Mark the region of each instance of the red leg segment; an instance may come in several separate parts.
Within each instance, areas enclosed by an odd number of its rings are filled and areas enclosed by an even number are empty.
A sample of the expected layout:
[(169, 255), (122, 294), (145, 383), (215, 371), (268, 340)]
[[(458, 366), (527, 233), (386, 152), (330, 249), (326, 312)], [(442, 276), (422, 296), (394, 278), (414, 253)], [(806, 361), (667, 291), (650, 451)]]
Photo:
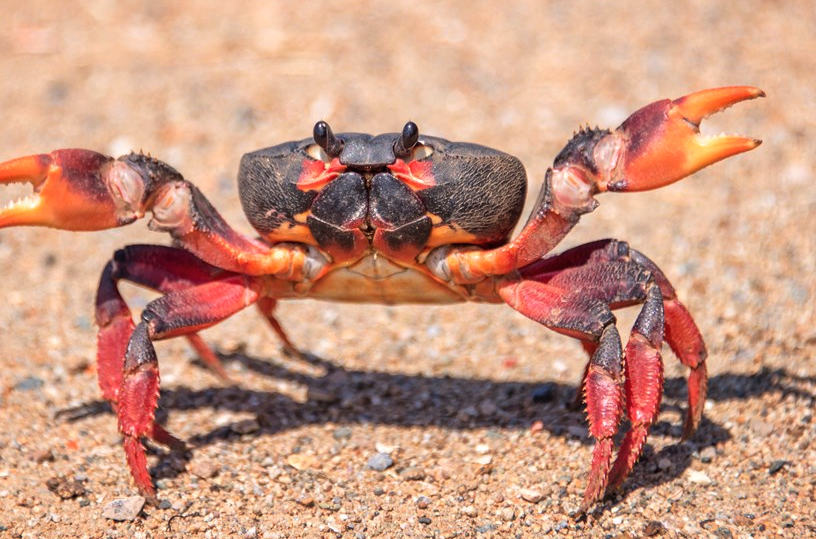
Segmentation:
[[(520, 270), (523, 280), (501, 288), (500, 293), (509, 304), (524, 314), (559, 332), (581, 339), (585, 349), (593, 355), (584, 374), (584, 392), (593, 435), (598, 441), (594, 454), (589, 483), (582, 508), (586, 509), (604, 494), (617, 488), (629, 473), (642, 452), (649, 429), (657, 417), (663, 386), (663, 367), (660, 353), (663, 337), (664, 318), (661, 292), (650, 273), (639, 264), (624, 257), (628, 252), (627, 245), (617, 242), (603, 241), (576, 248), (556, 257), (538, 262)], [(624, 400), (613, 397), (604, 387), (604, 378), (599, 377), (596, 365), (600, 357), (611, 357), (597, 335), (615, 325), (610, 309), (638, 303), (643, 305), (623, 355), (623, 386), (627, 413), (631, 423), (611, 470), (606, 455), (611, 453), (611, 437), (616, 430), (609, 430), (607, 425), (599, 430), (593, 427), (593, 420), (619, 420)], [(620, 406), (616, 413), (611, 410), (611, 406)]]
[(506, 303), (526, 316), (556, 331), (573, 337), (598, 343), (597, 349), (590, 362), (584, 390), (590, 433), (596, 441), (588, 483), (581, 508), (582, 512), (603, 496), (606, 489), (615, 438), (624, 405), (622, 352), (619, 334), (614, 324), (615, 318), (605, 304), (584, 296), (570, 296), (560, 287), (530, 280), (507, 280), (500, 283), (499, 293)]
[(159, 393), (159, 374), (158, 363), (152, 341), (193, 333), (215, 324), (257, 301), (262, 286), (260, 281), (249, 279), (243, 276), (229, 276), (220, 280), (202, 284), (191, 288), (170, 293), (149, 303), (142, 314), (142, 321), (135, 328), (128, 343), (124, 361), (122, 382), (118, 395), (117, 413), (129, 467), (139, 490), (147, 496), (155, 496), (155, 491), (148, 472), (142, 437), (156, 437), (154, 415)]
[[(688, 410), (684, 427), (683, 439), (687, 439), (695, 431), (701, 420), (707, 391), (706, 347), (699, 329), (685, 306), (678, 300), (676, 292), (660, 268), (642, 253), (632, 249), (624, 242), (606, 239), (584, 244), (550, 257), (544, 258), (519, 270), (523, 278), (536, 279), (546, 279), (548, 275), (579, 266), (615, 261), (632, 261), (651, 274), (663, 297), (664, 323), (664, 339), (683, 365), (690, 369), (688, 381)], [(590, 357), (592, 353), (592, 343), (583, 343)], [(612, 309), (629, 304), (624, 302), (610, 305)]]

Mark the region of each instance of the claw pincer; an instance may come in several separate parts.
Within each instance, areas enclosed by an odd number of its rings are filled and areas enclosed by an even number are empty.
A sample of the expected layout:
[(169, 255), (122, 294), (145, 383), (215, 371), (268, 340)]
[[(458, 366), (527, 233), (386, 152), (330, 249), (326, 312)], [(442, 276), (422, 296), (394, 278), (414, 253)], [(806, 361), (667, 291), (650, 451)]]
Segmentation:
[(599, 191), (640, 191), (658, 188), (675, 182), (725, 158), (756, 148), (762, 141), (752, 138), (732, 135), (704, 136), (700, 134), (699, 127), (703, 119), (739, 102), (765, 96), (763, 91), (754, 87), (738, 86), (699, 91), (677, 99), (657, 101), (633, 113), (613, 134), (608, 141), (599, 144), (598, 155), (604, 156), (611, 166), (611, 173), (598, 183)]
[(33, 194), (0, 210), (0, 228), (12, 226), (41, 226), (80, 231), (101, 230), (127, 224), (141, 217), (144, 191), (144, 182), (137, 172), (123, 162), (89, 150), (67, 149), (45, 154), (34, 155), (16, 159), (0, 164), (0, 184), (29, 183), (35, 188)]

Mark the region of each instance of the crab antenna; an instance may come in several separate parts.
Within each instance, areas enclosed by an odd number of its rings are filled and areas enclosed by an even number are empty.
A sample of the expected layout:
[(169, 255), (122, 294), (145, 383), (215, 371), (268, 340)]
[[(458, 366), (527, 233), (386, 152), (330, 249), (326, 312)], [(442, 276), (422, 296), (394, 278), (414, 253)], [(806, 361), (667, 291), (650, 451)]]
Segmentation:
[(321, 120), (314, 125), (313, 136), (316, 143), (330, 156), (335, 156), (339, 154), (343, 147), (343, 142), (336, 137), (330, 127), (326, 122)]
[(417, 144), (419, 137), (419, 130), (417, 125), (413, 121), (408, 121), (403, 128), (400, 138), (397, 139), (394, 144), (394, 152), (397, 157), (407, 156), (411, 149)]

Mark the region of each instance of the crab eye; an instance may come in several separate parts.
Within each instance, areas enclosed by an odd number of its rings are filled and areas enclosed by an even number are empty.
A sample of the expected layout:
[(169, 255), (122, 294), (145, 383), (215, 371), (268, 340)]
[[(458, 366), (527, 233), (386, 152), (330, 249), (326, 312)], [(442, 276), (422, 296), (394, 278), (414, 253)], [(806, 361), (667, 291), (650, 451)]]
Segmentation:
[(419, 137), (419, 130), (417, 125), (413, 121), (408, 121), (405, 125), (400, 136), (394, 143), (394, 153), (396, 157), (401, 158), (409, 156), (413, 147), (417, 144)]
[(316, 157), (321, 154), (316, 149), (317, 155), (309, 151), (315, 146), (310, 146), (307, 152), (311, 156), (317, 159), (328, 162), (332, 158), (338, 156), (342, 150), (344, 145), (342, 139), (338, 139), (334, 134), (330, 127), (326, 122), (321, 120), (316, 123), (313, 130), (313, 137), (317, 147), (323, 150), (323, 157)]

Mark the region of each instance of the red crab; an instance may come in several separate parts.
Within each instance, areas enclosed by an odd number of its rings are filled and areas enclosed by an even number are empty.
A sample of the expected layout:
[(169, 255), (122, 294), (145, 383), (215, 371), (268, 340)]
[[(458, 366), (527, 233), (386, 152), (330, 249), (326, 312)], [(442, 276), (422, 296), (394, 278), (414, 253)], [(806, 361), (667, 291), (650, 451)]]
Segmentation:
[[(754, 87), (732, 87), (700, 91), (675, 100), (656, 101), (634, 113), (615, 130), (581, 129), (555, 158), (528, 223), (513, 240), (510, 236), (520, 216), (527, 187), (525, 170), (519, 159), (491, 148), (422, 135), (411, 121), (400, 132), (375, 136), (355, 133), (334, 134), (325, 121), (315, 124), (313, 138), (256, 151), (242, 157), (238, 181), (243, 209), (259, 237), (249, 238), (232, 229), (195, 186), (164, 162), (138, 153), (114, 159), (89, 150), (69, 149), (11, 160), (0, 165), (0, 183), (30, 182), (36, 194), (0, 210), (0, 228), (19, 225), (44, 226), (72, 230), (96, 230), (126, 225), (151, 212), (150, 229), (170, 233), (175, 246), (133, 245), (116, 252), (103, 271), (96, 301), (99, 386), (116, 411), (128, 464), (140, 493), (156, 496), (145, 458), (144, 437), (175, 448), (184, 445), (153, 420), (159, 393), (159, 368), (152, 341), (185, 335), (204, 360), (223, 376), (219, 360), (197, 334), (254, 303), (287, 347), (293, 348), (273, 314), (278, 299), (310, 298), (353, 302), (446, 304), (467, 301), (505, 303), (548, 328), (580, 340), (590, 357), (582, 384), (590, 432), (596, 441), (582, 511), (622, 484), (641, 453), (650, 427), (656, 421), (663, 385), (661, 347), (664, 339), (690, 372), (685, 437), (691, 436), (701, 420), (707, 385), (705, 345), (698, 328), (662, 271), (649, 259), (619, 240), (596, 241), (554, 255), (549, 254), (584, 214), (598, 206), (593, 196), (604, 191), (636, 191), (662, 187), (724, 158), (755, 148), (761, 141), (739, 136), (701, 137), (698, 126), (704, 117), (741, 101), (765, 95)], [(136, 325), (116, 286), (122, 279), (157, 290), (162, 296), (148, 304)], [(643, 304), (626, 347), (622, 347), (612, 310), (632, 304)], [(625, 411), (631, 424), (613, 461), (614, 440)]]

